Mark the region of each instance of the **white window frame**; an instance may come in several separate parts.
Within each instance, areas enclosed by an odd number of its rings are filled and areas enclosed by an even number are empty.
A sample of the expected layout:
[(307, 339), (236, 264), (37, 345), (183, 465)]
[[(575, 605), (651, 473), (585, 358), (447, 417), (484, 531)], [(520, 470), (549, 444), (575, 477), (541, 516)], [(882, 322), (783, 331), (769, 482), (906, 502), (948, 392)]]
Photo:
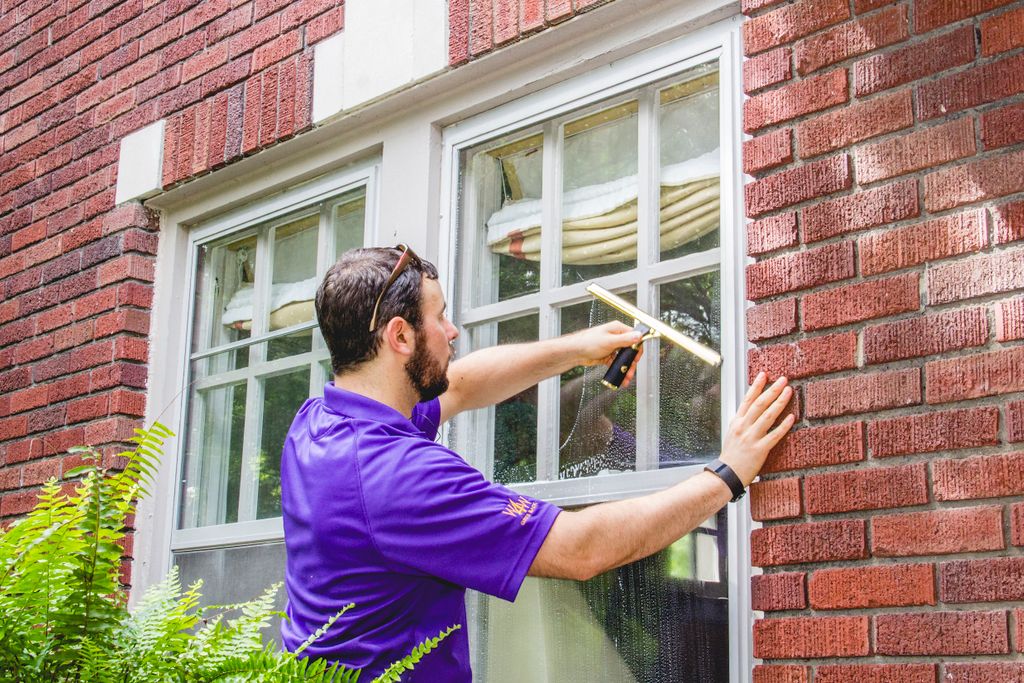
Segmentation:
[[(644, 249), (644, 230), (639, 231), (638, 266), (626, 274), (614, 274), (595, 280), (610, 290), (634, 283), (637, 269), (645, 273), (637, 293), (639, 307), (650, 308), (657, 284), (678, 279), (680, 271), (692, 276), (719, 267), (721, 282), (722, 363), (721, 375), (722, 435), (746, 387), (744, 273), (745, 255), (742, 156), (742, 95), (740, 22), (734, 18), (702, 28), (686, 36), (636, 54), (447, 127), (442, 136), (442, 209), (439, 252), (442, 273), (461, 267), (456, 254), (461, 206), (459, 173), (461, 152), (514, 131), (536, 125), (660, 81), (716, 57), (719, 61), (721, 203), (720, 248), (662, 263), (642, 261), (657, 249)], [(702, 471), (703, 465), (571, 479), (557, 480), (557, 455), (544, 461), (542, 453), (558, 453), (554, 430), (544, 430), (538, 423), (538, 481), (514, 485), (519, 492), (567, 507), (636, 496), (662, 489)], [(730, 683), (749, 681), (754, 662), (751, 639), (753, 618), (749, 590), (752, 571), (748, 541), (752, 527), (748, 501), (728, 505), (728, 589)], [(558, 230), (542, 231), (542, 254), (553, 262), (542, 263), (542, 291), (493, 304), (464, 307), (468, 292), (455, 293), (456, 277), (448, 280), (448, 300), (458, 302), (457, 321), (461, 327), (506, 315), (539, 313), (540, 338), (551, 338), (558, 330), (558, 314), (549, 306), (555, 300), (561, 305), (590, 301), (583, 283), (560, 286), (552, 293), (559, 270), (553, 263), (560, 238)], [(559, 225), (558, 193), (548, 189), (562, 180), (556, 166), (560, 157), (544, 148), (544, 188), (542, 206), (545, 225)], [(650, 181), (659, 172), (654, 133), (640, 116), (639, 187), (655, 187)], [(473, 434), (483, 430), (459, 428), (455, 430), (455, 450), (471, 458), (478, 449)], [(559, 378), (553, 377), (538, 386), (548, 405), (558, 406)], [(638, 371), (648, 384), (656, 378), (655, 354), (646, 354)], [(460, 337), (460, 353), (471, 351), (471, 334)], [(476, 461), (472, 463), (489, 475), (492, 463)], [(640, 215), (638, 221), (651, 225), (656, 217)], [(652, 419), (638, 414), (638, 421)]]
[[(164, 572), (172, 567), (174, 553), (283, 541), (282, 517), (278, 517), (188, 528), (178, 528), (181, 502), (181, 481), (185, 474), (189, 411), (187, 406), (193, 387), (189, 387), (191, 364), (196, 360), (318, 327), (315, 319), (261, 335), (258, 342), (249, 338), (196, 352), (191, 351), (197, 294), (198, 276), (196, 256), (200, 245), (268, 224), (324, 202), (329, 203), (354, 190), (365, 188), (365, 216), (363, 244), (375, 244), (379, 230), (379, 182), (381, 163), (378, 156), (236, 208), (188, 229), (185, 271), (188, 275), (187, 304), (183, 307), (187, 324), (182, 346), (183, 357), (178, 378), (182, 406), (172, 429), (179, 435), (173, 459), (174, 485), (163, 501), (166, 518), (171, 526), (170, 539), (163, 565)], [(318, 395), (330, 377), (318, 369), (320, 360), (329, 360), (329, 353), (319, 335), (314, 333), (312, 351), (260, 365), (259, 378), (301, 367), (310, 367), (310, 396)], [(214, 380), (198, 379), (195, 387), (208, 388), (244, 380), (248, 385), (247, 404), (260, 400), (259, 381), (250, 363), (249, 367), (218, 375)], [(320, 278), (334, 262), (334, 231), (329, 229), (329, 209), (321, 212), (316, 272)], [(257, 249), (256, 268), (270, 273), (272, 256), (270, 249)], [(243, 441), (250, 446), (257, 436), (253, 431), (259, 425), (250, 425)], [(259, 301), (254, 301), (254, 315), (260, 314)], [(245, 478), (243, 473), (240, 495), (244, 494)]]

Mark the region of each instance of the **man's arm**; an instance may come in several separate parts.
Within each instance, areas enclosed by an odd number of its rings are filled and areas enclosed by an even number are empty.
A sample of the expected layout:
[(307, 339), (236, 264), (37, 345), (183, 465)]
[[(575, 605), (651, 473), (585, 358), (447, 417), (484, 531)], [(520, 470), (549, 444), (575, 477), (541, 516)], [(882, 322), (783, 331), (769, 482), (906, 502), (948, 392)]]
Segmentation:
[[(462, 411), (489, 406), (513, 396), (547, 378), (559, 374), (579, 365), (594, 365), (602, 362), (609, 363), (617, 349), (637, 343), (641, 335), (623, 323), (616, 321), (552, 339), (523, 344), (509, 344), (482, 349), (452, 363), (448, 369), (449, 389), (440, 397), (441, 421), (445, 421)], [(623, 385), (627, 386), (634, 373), (632, 368)]]
[[(666, 490), (638, 498), (596, 505), (577, 512), (565, 511), (559, 514), (529, 571), (529, 575), (584, 580), (658, 552), (688, 533), (729, 501), (733, 495), (728, 486), (714, 474), (703, 472)], [(795, 420), (790, 414), (775, 429), (771, 428), (793, 394), (783, 377), (762, 393), (767, 379), (759, 373), (730, 424), (720, 459), (733, 469), (746, 487), (756, 477), (770, 450), (791, 428)]]

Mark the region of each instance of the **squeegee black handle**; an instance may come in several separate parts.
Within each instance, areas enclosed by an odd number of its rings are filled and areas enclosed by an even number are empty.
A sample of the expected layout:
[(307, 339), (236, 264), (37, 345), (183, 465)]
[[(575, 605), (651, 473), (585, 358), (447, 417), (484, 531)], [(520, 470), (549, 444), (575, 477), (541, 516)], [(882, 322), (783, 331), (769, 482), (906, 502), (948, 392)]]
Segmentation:
[(619, 350), (603, 379), (603, 383), (610, 388), (618, 389), (621, 385), (638, 354), (640, 349), (640, 343), (629, 347), (624, 347)]

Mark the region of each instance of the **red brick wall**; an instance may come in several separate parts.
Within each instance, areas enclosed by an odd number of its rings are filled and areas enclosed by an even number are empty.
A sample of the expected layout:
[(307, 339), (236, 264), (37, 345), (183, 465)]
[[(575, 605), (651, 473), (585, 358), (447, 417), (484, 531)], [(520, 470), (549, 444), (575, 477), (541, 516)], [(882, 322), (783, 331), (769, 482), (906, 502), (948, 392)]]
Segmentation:
[(128, 438), (144, 414), (150, 316), (158, 222), (136, 202), (113, 207), (120, 140), (128, 133), (166, 117), (164, 184), (170, 185), (235, 160), (310, 127), (312, 44), (343, 28), (343, 0), (122, 0), (1, 0), (0, 5), (0, 518), (21, 514), (32, 506), (40, 483), (76, 465), (64, 452), (75, 444), (111, 445)]
[(449, 14), (449, 63), (453, 66), (459, 65), (532, 34), (546, 29), (611, 0), (448, 0)]
[[(765, 612), (754, 626), (755, 682), (958, 682), (1023, 680), (1024, 523), (1024, 365), (1024, 87), (1024, 5), (998, 0), (795, 0), (743, 0), (744, 91), (745, 170), (756, 178), (745, 188), (749, 254), (757, 260), (747, 270), (750, 373), (787, 374), (797, 387), (798, 428), (770, 457), (763, 480), (750, 491), (753, 516), (764, 524), (750, 538), (754, 563), (765, 571), (752, 582), (754, 608)], [(905, 663), (905, 655), (937, 663)]]

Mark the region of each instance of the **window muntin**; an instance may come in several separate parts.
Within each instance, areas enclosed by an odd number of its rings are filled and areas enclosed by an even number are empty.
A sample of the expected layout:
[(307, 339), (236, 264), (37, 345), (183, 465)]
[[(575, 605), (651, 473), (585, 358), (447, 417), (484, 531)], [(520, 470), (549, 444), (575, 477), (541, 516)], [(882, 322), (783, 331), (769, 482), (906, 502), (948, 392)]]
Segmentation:
[(242, 229), (195, 242), (196, 281), (185, 444), (178, 507), (178, 529), (191, 529), (280, 517), (280, 452), (292, 417), (306, 399), (319, 393), (330, 375), (328, 353), (316, 327), (313, 299), (321, 276), (342, 251), (364, 243), (366, 227), (366, 188), (361, 186), (340, 196), (318, 202)]
[[(535, 320), (542, 339), (619, 317), (616, 311), (588, 297), (584, 283), (594, 280), (721, 353), (736, 319), (722, 312), (721, 187), (722, 129), (718, 58), (710, 56), (673, 75), (623, 88), (574, 111), (540, 97), (549, 109), (568, 112), (491, 138), (479, 133), (458, 150), (457, 311), (474, 349), (496, 341), (498, 329)], [(649, 340), (633, 386), (613, 393), (599, 384), (606, 367), (577, 369), (541, 384), (535, 392), (458, 419), (451, 430), (457, 445), (487, 474), (526, 493), (569, 507), (648, 493), (692, 475), (717, 454), (721, 438), (722, 372), (670, 344)], [(481, 680), (505, 680), (523, 660), (509, 643), (539, 638), (529, 655), (540, 662), (535, 680), (682, 680), (717, 681), (729, 678), (728, 524), (725, 511), (667, 550), (582, 585), (530, 579), (524, 587), (527, 607), (509, 606), (484, 597), (475, 601), (474, 666)], [(527, 148), (532, 150), (532, 196), (520, 202), (501, 189), (516, 184), (498, 158)], [(616, 676), (603, 664), (619, 662)], [(597, 667), (582, 673), (581, 659)], [(662, 671), (664, 661), (678, 664)]]

